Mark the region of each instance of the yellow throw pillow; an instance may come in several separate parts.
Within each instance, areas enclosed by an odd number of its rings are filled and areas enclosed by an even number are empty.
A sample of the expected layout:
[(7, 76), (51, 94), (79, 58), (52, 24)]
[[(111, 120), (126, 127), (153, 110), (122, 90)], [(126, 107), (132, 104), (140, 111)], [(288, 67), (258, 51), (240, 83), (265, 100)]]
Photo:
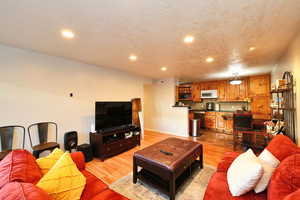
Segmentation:
[(76, 165), (71, 158), (70, 153), (66, 152), (61, 157), (51, 169), (48, 173), (43, 176), (41, 180), (37, 184), (37, 186), (45, 191), (55, 200), (79, 200), (86, 184), (86, 180), (84, 176), (78, 169)]
[(58, 148), (56, 148), (53, 152), (46, 157), (40, 158), (36, 160), (38, 165), (41, 170), (42, 174), (45, 175), (55, 164), (64, 153), (63, 151)]

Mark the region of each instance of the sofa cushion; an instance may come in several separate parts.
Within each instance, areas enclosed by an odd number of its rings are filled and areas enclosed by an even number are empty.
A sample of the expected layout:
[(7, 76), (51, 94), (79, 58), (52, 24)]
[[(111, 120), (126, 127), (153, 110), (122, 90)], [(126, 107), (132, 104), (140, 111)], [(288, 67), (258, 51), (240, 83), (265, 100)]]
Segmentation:
[(110, 189), (106, 189), (106, 190), (100, 193), (91, 199), (92, 200), (129, 200), (129, 199), (121, 195)]
[(268, 190), (268, 199), (273, 200), (281, 200), (283, 199), (290, 194), (294, 192), (300, 188), (300, 154), (295, 154), (291, 156), (290, 156), (281, 162), (281, 163), (274, 173), (270, 182)]
[(85, 186), (86, 180), (84, 176), (78, 169), (68, 152), (65, 152), (61, 157), (45, 176), (44, 175), (37, 185), (39, 187), (46, 191), (54, 200), (79, 200), (81, 196), (83, 190)]
[(95, 176), (89, 172), (85, 170), (81, 171), (81, 173), (85, 176), (86, 180), (86, 183), (85, 187), (81, 196), (81, 200), (89, 200), (93, 197), (105, 190), (108, 189), (108, 186), (103, 182)]
[(75, 152), (71, 153), (72, 160), (73, 160), (77, 167), (80, 171), (85, 169), (85, 158), (83, 153), (81, 152)]
[(51, 200), (50, 196), (44, 191), (41, 189), (30, 183), (11, 182), (11, 183), (6, 184), (0, 191), (0, 200)]
[(267, 199), (266, 192), (261, 192), (263, 193), (256, 194), (252, 191), (249, 192), (243, 195), (238, 197), (234, 197), (231, 195), (227, 181), (227, 177), (226, 173), (220, 172), (216, 172), (211, 178), (208, 185), (205, 193), (204, 200), (253, 200), (265, 200)]
[(45, 157), (37, 159), (36, 161), (38, 165), (41, 170), (42, 174), (45, 175), (54, 165), (64, 153), (63, 151), (58, 148), (56, 148), (52, 153)]
[(32, 154), (25, 150), (14, 150), (8, 154), (0, 163), (0, 188), (1, 188), (6, 184), (10, 182), (14, 182), (14, 181), (31, 183), (35, 184), (39, 181), (42, 176), (41, 172), (37, 164), (35, 159)]
[(229, 187), (230, 193), (231, 191), (232, 196), (240, 196), (252, 190), (257, 184), (263, 175), (263, 167), (260, 161), (256, 156), (250, 148), (247, 152), (243, 153), (236, 158), (231, 165), (228, 170), (227, 175), (227, 179)]
[(270, 152), (280, 161), (284, 160), (285, 158), (298, 152), (299, 154), (300, 150), (298, 146), (289, 138), (287, 136), (281, 135), (276, 135), (271, 141), (266, 148), (269, 152)]
[(300, 189), (298, 189), (298, 190), (290, 194), (283, 199), (284, 200), (299, 200), (300, 198)]

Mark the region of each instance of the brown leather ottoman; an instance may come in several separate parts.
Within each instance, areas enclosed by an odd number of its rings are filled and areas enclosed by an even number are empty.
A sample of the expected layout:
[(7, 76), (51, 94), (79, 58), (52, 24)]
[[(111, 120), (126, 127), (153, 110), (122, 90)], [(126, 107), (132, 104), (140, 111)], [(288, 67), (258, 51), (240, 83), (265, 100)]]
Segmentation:
[[(174, 200), (177, 189), (186, 178), (191, 174), (193, 169), (198, 167), (203, 168), (203, 152), (202, 145), (196, 142), (190, 141), (174, 138), (169, 138), (134, 153), (133, 162), (133, 182), (136, 183), (138, 179), (156, 187), (168, 195), (169, 195), (171, 200)], [(142, 170), (137, 170), (139, 166)]]

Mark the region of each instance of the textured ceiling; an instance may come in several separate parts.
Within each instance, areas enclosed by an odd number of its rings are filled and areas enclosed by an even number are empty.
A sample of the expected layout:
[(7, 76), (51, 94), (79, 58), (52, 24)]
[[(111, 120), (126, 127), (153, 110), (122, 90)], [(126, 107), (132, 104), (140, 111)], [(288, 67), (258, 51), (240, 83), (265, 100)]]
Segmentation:
[[(53, 0), (49, 1), (27, 0), (1, 0), (0, 7), (0, 43), (34, 50), (52, 55), (61, 56), (104, 67), (114, 68), (155, 79), (171, 77), (186, 79), (199, 79), (226, 78), (236, 71), (243, 75), (255, 74), (269, 72), (274, 63), (285, 50), (288, 45), (300, 28), (300, 0)], [(65, 28), (73, 30), (77, 36), (72, 40), (66, 40), (61, 37), (60, 30)], [(194, 43), (187, 45), (182, 42), (183, 37), (188, 34), (193, 35), (195, 39)], [(130, 62), (127, 57), (134, 52), (138, 57), (138, 61)], [(209, 56), (215, 57), (215, 62), (206, 64), (205, 59)], [(251, 52), (247, 49), (251, 46), (256, 46), (256, 50)], [(159, 69), (163, 66), (167, 66), (168, 70), (164, 72)]]

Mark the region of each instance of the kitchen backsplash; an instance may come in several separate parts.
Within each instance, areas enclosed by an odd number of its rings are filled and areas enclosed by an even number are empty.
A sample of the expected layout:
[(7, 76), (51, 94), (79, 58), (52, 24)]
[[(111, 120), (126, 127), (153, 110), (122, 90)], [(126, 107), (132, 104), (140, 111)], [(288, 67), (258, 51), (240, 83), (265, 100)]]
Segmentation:
[(247, 110), (251, 110), (250, 106), (251, 105), (245, 102), (220, 102), (209, 100), (204, 100), (203, 102), (199, 103), (194, 103), (190, 104), (191, 108), (193, 109), (202, 110), (206, 110), (206, 103), (210, 102), (214, 102), (215, 104), (219, 104), (220, 106), (220, 111), (232, 111), (241, 110), (243, 109), (243, 105)]

